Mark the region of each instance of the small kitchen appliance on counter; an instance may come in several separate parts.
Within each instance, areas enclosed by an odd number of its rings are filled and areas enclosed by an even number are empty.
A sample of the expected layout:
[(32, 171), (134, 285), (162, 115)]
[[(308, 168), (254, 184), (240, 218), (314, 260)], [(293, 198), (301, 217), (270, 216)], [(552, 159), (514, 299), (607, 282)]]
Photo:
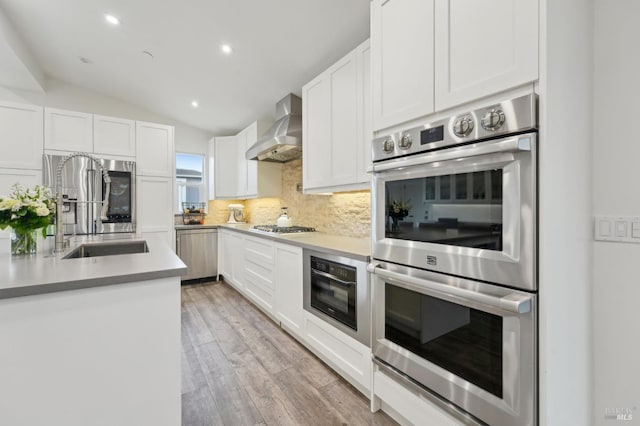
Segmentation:
[(246, 223), (244, 212), (244, 205), (240, 204), (229, 204), (228, 206), (230, 213), (229, 218), (227, 223)]

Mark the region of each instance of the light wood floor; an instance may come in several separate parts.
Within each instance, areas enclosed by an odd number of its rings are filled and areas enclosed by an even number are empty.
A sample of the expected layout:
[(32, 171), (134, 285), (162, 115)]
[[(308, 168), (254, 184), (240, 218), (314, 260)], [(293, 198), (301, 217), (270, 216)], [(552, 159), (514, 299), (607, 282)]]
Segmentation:
[(222, 282), (182, 286), (182, 425), (228, 425), (232, 426), (251, 425), (391, 425), (396, 423), (382, 412), (370, 414), (368, 400), (263, 314), (228, 285)]

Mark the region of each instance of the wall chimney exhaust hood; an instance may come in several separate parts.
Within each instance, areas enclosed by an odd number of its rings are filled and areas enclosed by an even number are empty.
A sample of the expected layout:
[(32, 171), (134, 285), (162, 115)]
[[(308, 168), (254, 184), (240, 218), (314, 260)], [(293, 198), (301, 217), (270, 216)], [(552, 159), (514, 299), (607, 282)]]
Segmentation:
[(246, 159), (251, 160), (269, 161), (283, 163), (297, 159), (302, 157), (302, 102), (300, 98), (293, 94), (289, 94), (276, 104), (276, 121), (271, 128), (260, 137), (255, 144), (250, 147), (246, 153)]

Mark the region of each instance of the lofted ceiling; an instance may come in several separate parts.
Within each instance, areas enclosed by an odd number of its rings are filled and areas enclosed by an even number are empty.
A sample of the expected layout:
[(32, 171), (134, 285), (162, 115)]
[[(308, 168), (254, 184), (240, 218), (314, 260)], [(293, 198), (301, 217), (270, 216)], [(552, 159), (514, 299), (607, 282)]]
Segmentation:
[[(302, 86), (369, 36), (369, 0), (64, 0), (0, 0), (0, 7), (45, 74), (131, 103), (217, 135), (234, 134), (256, 119), (273, 116), (276, 102), (290, 92), (300, 95)], [(103, 18), (107, 12), (119, 17), (120, 25), (110, 25)], [(220, 45), (227, 43), (234, 51), (228, 55), (221, 52)], [(198, 100), (199, 108), (191, 107), (192, 100)]]

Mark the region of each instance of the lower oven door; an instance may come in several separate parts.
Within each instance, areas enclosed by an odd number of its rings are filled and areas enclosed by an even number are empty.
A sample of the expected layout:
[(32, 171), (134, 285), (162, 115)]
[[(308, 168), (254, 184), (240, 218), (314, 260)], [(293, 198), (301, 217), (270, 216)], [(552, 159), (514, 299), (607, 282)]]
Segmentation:
[(369, 266), (372, 275), (373, 335), (372, 348), (374, 356), (410, 378), (428, 390), (451, 402), (478, 419), (492, 425), (534, 425), (537, 417), (536, 354), (536, 295), (492, 285), (387, 263)]

